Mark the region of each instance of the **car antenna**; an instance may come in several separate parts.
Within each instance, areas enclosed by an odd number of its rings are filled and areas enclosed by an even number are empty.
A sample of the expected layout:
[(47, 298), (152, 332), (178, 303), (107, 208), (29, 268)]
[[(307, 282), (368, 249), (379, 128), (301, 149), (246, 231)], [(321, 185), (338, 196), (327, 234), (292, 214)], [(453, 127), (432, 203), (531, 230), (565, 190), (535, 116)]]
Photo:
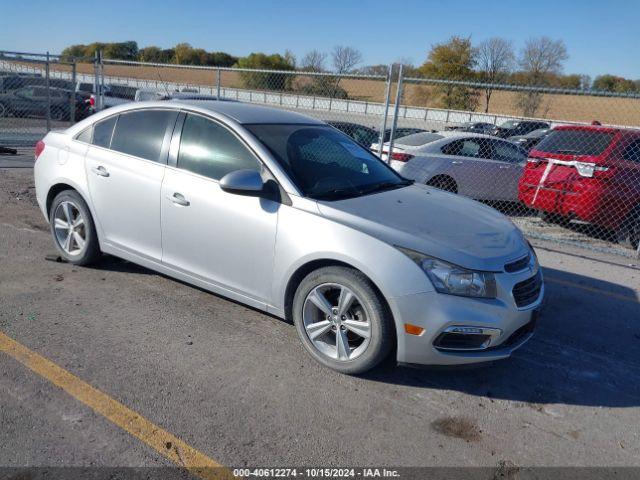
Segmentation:
[(170, 93), (166, 84), (162, 78), (158, 69), (156, 72), (159, 79), (162, 84), (163, 88), (164, 88), (166, 93), (166, 97), (164, 98), (169, 99), (170, 97)]

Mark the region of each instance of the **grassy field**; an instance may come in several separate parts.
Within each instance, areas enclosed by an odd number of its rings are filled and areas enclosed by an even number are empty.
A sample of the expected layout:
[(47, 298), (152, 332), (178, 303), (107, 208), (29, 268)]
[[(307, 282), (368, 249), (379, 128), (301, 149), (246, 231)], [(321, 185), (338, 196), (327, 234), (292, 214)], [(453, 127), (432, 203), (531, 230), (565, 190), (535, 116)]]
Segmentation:
[[(542, 98), (541, 105), (535, 117), (564, 121), (589, 122), (597, 120), (605, 124), (632, 126), (640, 126), (640, 99), (600, 97), (583, 95), (570, 95), (544, 94)], [(185, 83), (195, 85), (216, 85), (216, 71), (208, 69), (188, 69), (172, 67), (162, 67), (127, 65), (105, 65), (104, 72), (106, 76), (134, 78), (165, 82)], [(385, 84), (382, 80), (360, 79), (342, 79), (339, 86), (346, 90), (350, 98), (366, 101), (377, 102), (384, 102)], [(405, 87), (404, 103), (411, 106), (441, 108), (434, 100), (433, 87), (407, 83)], [(511, 91), (495, 91), (492, 96), (489, 110), (490, 114), (513, 116), (523, 115), (516, 105), (516, 93)], [(238, 72), (221, 71), (221, 86), (229, 88), (246, 88)], [(93, 64), (78, 64), (78, 73), (93, 74)], [(298, 75), (293, 84), (294, 90), (310, 79)], [(68, 67), (56, 65), (51, 70), (69, 70)], [(477, 111), (484, 112), (482, 97)]]

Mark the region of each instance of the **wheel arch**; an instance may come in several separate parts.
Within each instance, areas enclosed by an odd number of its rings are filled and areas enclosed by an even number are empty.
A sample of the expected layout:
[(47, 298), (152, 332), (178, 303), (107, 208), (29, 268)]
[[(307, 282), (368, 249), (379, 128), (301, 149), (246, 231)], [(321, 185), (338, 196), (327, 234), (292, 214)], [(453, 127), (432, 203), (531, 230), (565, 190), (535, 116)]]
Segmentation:
[(284, 294), (284, 313), (285, 319), (289, 322), (293, 323), (293, 314), (292, 310), (293, 304), (293, 300), (296, 290), (302, 279), (310, 273), (323, 267), (336, 266), (352, 269), (362, 274), (370, 283), (380, 298), (389, 315), (391, 316), (395, 325), (395, 319), (391, 308), (385, 296), (379, 286), (367, 274), (360, 269), (344, 261), (330, 258), (321, 258), (308, 261), (299, 266), (288, 279)]
[(443, 181), (444, 182), (449, 182), (454, 188), (454, 193), (457, 193), (459, 191), (459, 187), (458, 183), (454, 177), (449, 174), (445, 173), (439, 173), (426, 180), (425, 184), (429, 186), (435, 186), (439, 182)]

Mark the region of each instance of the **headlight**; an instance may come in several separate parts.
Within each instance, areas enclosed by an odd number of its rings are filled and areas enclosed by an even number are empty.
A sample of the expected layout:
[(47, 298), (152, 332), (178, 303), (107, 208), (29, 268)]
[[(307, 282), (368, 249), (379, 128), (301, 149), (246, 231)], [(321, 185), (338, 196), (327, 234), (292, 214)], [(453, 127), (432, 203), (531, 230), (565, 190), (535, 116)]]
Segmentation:
[(468, 270), (460, 267), (406, 248), (396, 247), (403, 253), (413, 260), (427, 275), (433, 284), (436, 290), (441, 293), (462, 296), (481, 298), (496, 298), (496, 285), (494, 273)]

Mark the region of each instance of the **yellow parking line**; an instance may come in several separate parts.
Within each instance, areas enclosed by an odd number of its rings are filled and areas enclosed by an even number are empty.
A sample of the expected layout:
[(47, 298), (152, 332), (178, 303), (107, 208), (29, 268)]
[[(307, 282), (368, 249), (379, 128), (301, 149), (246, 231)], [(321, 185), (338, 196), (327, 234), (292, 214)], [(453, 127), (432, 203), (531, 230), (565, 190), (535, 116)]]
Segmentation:
[(4, 334), (0, 331), (0, 350), (63, 390), (70, 395), (110, 421), (151, 447), (177, 465), (186, 469), (196, 476), (203, 479), (228, 479), (233, 478), (231, 472), (215, 461), (168, 432), (143, 417), (139, 414), (55, 364)]
[(545, 276), (544, 278), (545, 282), (551, 283), (555, 283), (560, 285), (567, 286), (580, 289), (600, 295), (606, 296), (620, 300), (627, 301), (635, 303), (640, 303), (639, 299), (629, 296), (623, 295), (592, 287), (587, 286), (572, 282), (568, 281)]

